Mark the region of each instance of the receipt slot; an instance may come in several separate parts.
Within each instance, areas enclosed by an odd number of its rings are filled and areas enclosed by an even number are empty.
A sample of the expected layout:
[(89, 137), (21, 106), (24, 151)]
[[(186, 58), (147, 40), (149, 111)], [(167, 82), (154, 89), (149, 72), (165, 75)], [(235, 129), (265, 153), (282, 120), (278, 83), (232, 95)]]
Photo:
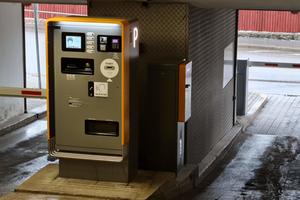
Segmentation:
[(128, 182), (133, 178), (137, 170), (136, 130), (135, 126), (130, 124), (135, 124), (134, 114), (135, 110), (134, 105), (130, 103), (132, 94), (130, 77), (138, 56), (138, 27), (136, 22), (120, 19), (69, 17), (53, 18), (48, 20), (46, 25), (47, 29), (48, 80), (48, 89), (49, 151), (52, 156), (59, 158), (59, 175), (63, 177), (111, 181)]

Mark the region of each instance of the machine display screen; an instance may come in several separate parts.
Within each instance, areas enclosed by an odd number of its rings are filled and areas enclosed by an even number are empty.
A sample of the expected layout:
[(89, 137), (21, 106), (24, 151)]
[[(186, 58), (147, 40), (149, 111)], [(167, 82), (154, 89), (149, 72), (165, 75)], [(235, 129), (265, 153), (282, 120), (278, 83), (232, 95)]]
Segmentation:
[(62, 47), (63, 51), (75, 51), (84, 52), (85, 50), (85, 34), (83, 33), (75, 33), (63, 32), (62, 35)]
[(81, 49), (81, 37), (79, 36), (66, 36), (66, 48), (71, 49)]

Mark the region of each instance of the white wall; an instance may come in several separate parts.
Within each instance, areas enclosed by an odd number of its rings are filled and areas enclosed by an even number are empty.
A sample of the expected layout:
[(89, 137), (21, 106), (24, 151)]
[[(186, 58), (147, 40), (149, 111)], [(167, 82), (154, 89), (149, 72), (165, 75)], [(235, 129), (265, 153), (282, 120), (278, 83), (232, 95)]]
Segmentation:
[[(23, 87), (23, 41), (22, 20), (22, 5), (19, 3), (6, 3), (0, 2), (0, 86), (15, 87)], [(18, 114), (23, 113), (23, 99), (19, 99), (3, 97), (0, 97), (0, 122)]]

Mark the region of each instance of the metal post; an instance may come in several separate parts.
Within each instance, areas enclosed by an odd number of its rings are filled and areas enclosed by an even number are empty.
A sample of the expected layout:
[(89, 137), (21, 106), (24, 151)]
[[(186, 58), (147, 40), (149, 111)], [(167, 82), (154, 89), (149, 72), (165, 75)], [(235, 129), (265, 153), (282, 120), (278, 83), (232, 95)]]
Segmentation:
[(237, 115), (242, 116), (246, 114), (247, 110), (248, 91), (248, 60), (238, 60), (237, 67)]
[(235, 42), (234, 51), (234, 86), (233, 91), (234, 95), (233, 100), (233, 125), (236, 125), (237, 113), (237, 63), (238, 65), (237, 61), (238, 45), (238, 35), (239, 15), (239, 10), (236, 10), (235, 30), (235, 39), (234, 44)]
[[(27, 86), (27, 78), (26, 74), (27, 76), (26, 61), (26, 43), (25, 22), (25, 21), (24, 4), (22, 4), (22, 34), (23, 42), (22, 46), (23, 50), (23, 87), (26, 88)], [(24, 98), (24, 113), (27, 113), (28, 112), (27, 107), (27, 100), (28, 99)]]
[(42, 88), (41, 81), (40, 58), (39, 49), (39, 45), (38, 28), (38, 23), (39, 19), (38, 12), (38, 4), (33, 4), (34, 8), (34, 14), (35, 34), (36, 48), (37, 64), (38, 80), (38, 85), (40, 90)]

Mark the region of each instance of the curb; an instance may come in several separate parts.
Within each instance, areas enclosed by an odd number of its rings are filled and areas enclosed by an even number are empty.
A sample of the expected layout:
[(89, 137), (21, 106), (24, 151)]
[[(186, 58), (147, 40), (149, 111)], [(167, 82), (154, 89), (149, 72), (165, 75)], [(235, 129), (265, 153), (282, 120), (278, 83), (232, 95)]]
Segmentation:
[(252, 44), (246, 43), (241, 43), (240, 42), (239, 47), (250, 48), (252, 48), (266, 50), (266, 49), (271, 50), (281, 50), (286, 51), (299, 52), (300, 50), (300, 48), (288, 47), (279, 46), (265, 45)]
[(255, 103), (247, 113), (245, 116), (238, 116), (238, 120), (239, 122), (242, 126), (242, 129), (245, 133), (245, 131), (252, 123), (257, 116), (268, 101), (268, 97), (266, 95), (262, 94), (258, 94), (261, 98), (260, 100)]
[(274, 80), (260, 79), (248, 79), (248, 81), (258, 82), (262, 82), (277, 83), (284, 83), (299, 84), (300, 82), (300, 80), (298, 81), (282, 80)]
[(217, 168), (218, 164), (222, 162), (232, 149), (239, 144), (240, 139), (242, 135), (242, 127), (241, 125), (237, 125), (232, 128), (230, 132), (225, 135), (215, 146), (209, 153), (198, 165), (198, 176), (196, 180), (195, 185), (198, 186), (208, 177), (213, 170)]
[[(300, 50), (300, 33), (276, 33), (270, 32), (250, 31), (239, 31), (238, 35), (239, 37), (239, 45), (240, 47), (249, 48), (261, 49), (266, 50), (264, 49), (275, 50), (291, 51), (293, 52), (297, 51), (298, 53)], [(274, 43), (270, 42), (274, 40), (279, 42), (279, 44), (272, 44)]]
[(5, 122), (1, 123), (0, 133), (0, 137), (1, 136), (5, 135), (15, 130), (23, 127), (39, 119), (46, 117), (46, 110), (42, 110), (35, 113), (25, 113), (14, 117)]
[(194, 189), (195, 185), (195, 178), (196, 180), (198, 170), (197, 165), (191, 164), (184, 166), (184, 167), (177, 176), (177, 177), (169, 181), (160, 188), (149, 197), (148, 200), (163, 200), (176, 199), (181, 195), (182, 195), (191, 190)]
[(278, 32), (280, 33), (275, 32), (257, 31), (239, 31), (238, 36), (241, 37), (258, 38), (276, 39), (279, 40), (294, 40), (299, 41), (300, 39), (300, 34), (298, 33), (292, 33)]

